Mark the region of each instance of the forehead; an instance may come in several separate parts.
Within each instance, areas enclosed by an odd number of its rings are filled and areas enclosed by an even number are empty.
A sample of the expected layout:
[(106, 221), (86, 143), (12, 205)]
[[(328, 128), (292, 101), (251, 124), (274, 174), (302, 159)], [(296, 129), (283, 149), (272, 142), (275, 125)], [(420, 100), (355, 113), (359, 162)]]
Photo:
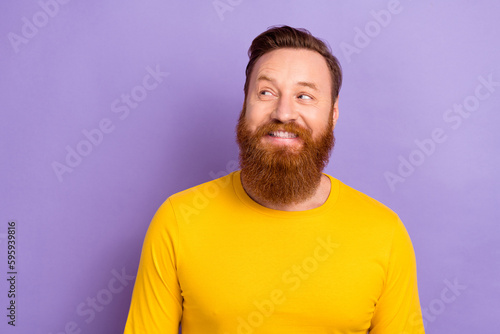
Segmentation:
[(325, 59), (318, 52), (306, 49), (301, 49), (281, 48), (283, 49), (274, 50), (265, 54), (258, 59), (251, 74), (251, 83), (255, 84), (258, 77), (265, 76), (275, 79), (279, 84), (280, 80), (284, 83), (303, 82), (313, 82), (322, 90), (329, 92), (331, 85), (331, 79), (329, 69)]

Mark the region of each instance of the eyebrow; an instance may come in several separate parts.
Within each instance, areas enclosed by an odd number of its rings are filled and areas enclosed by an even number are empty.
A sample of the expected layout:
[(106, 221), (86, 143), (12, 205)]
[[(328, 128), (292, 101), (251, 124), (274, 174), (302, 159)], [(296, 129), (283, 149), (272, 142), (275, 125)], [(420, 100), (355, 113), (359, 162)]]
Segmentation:
[[(295, 84), (297, 85), (307, 87), (317, 91), (318, 89), (317, 85), (315, 83), (311, 82), (304, 81), (300, 81)], [(274, 80), (271, 78), (265, 75), (260, 75), (257, 79), (257, 81), (268, 81), (272, 83), (274, 83)]]
[(299, 84), (297, 85), (308, 87), (314, 90), (318, 90), (318, 89), (315, 83), (309, 82), (301, 81), (296, 83)]

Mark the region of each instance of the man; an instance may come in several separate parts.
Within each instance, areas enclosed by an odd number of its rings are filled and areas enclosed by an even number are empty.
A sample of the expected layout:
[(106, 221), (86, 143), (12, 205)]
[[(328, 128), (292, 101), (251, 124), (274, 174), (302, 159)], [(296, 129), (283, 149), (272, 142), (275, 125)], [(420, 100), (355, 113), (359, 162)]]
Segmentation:
[(338, 95), (341, 83), (341, 67), (326, 45), (307, 31), (283, 26), (269, 29), (254, 40), (249, 50), (250, 60), (246, 70), (245, 99), (237, 127), (241, 170), (176, 194), (168, 198), (155, 215), (146, 235), (125, 333), (177, 333), (181, 322), (184, 334), (331, 333), (409, 334), (424, 333), (418, 295), (414, 252), (406, 230), (396, 214), (383, 205), (322, 172), (328, 161), (334, 143), (333, 130), (338, 119)]

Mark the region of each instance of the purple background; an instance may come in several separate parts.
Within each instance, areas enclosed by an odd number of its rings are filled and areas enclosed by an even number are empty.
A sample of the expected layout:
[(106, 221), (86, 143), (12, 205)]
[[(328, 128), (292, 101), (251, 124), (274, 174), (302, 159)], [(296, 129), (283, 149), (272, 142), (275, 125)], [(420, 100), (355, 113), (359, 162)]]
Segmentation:
[[(75, 323), (81, 333), (120, 333), (124, 327), (133, 286), (131, 280), (114, 281), (114, 274), (124, 272), (129, 276), (136, 273), (144, 235), (154, 212), (169, 195), (233, 170), (226, 166), (237, 158), (234, 129), (242, 104), (246, 53), (252, 39), (271, 25), (284, 24), (309, 29), (314, 35), (327, 40), (343, 66), (345, 78), (340, 97), (340, 117), (336, 130), (337, 144), (326, 172), (389, 206), (400, 215), (412, 238), (417, 258), (420, 296), (428, 333), (497, 333), (500, 325), (499, 177), (500, 71), (500, 3), (496, 1), (345, 1), (262, 1), (223, 0), (225, 12), (217, 11), (213, 1), (76, 1), (45, 8), (52, 16), (43, 13), (42, 6), (35, 0), (0, 3), (0, 101), (2, 120), (0, 127), (0, 310), (0, 333), (63, 333)], [(17, 221), (17, 328), (7, 326), (7, 221)], [(67, 146), (89, 153), (69, 171), (57, 176), (52, 163), (66, 164)], [(97, 128), (107, 118), (112, 129), (89, 148), (83, 131)], [(148, 67), (168, 73), (152, 91), (141, 88)], [(141, 101), (125, 116), (122, 94), (133, 94)], [(398, 174), (398, 167), (403, 175), (391, 187), (386, 178), (387, 172)], [(465, 103), (471, 112), (461, 116), (449, 109)], [(88, 302), (97, 297), (98, 309), (92, 319)], [(437, 144), (428, 142), (436, 128), (442, 129)], [(417, 166), (400, 168), (401, 159), (413, 161)], [(446, 289), (451, 281), (462, 287), (453, 293)], [(28, 29), (35, 21), (37, 32)], [(421, 150), (415, 141), (427, 144)], [(486, 88), (482, 81), (494, 81)]]

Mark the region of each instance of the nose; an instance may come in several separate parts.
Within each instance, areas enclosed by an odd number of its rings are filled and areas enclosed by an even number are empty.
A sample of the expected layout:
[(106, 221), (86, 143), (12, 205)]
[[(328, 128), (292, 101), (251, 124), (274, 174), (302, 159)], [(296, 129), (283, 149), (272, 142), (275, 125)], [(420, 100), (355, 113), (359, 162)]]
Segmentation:
[(276, 107), (271, 115), (274, 120), (277, 120), (283, 123), (287, 123), (288, 122), (297, 120), (298, 116), (298, 112), (295, 109), (291, 98), (286, 97), (282, 96), (278, 100)]

